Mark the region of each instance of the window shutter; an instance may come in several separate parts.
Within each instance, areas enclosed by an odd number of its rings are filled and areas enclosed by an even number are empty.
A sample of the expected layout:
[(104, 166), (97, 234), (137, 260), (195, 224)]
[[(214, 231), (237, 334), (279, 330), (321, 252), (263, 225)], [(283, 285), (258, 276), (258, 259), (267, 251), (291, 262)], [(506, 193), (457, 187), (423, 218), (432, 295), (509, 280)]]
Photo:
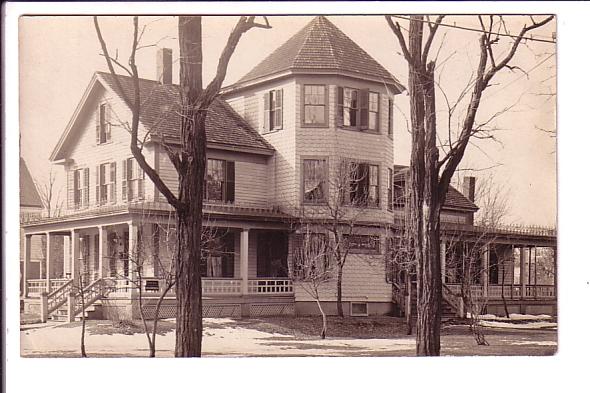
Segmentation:
[(266, 132), (270, 131), (270, 94), (271, 93), (267, 92), (264, 95), (264, 114), (263, 131)]
[(117, 185), (116, 178), (116, 162), (111, 162), (110, 165), (110, 201), (112, 202), (116, 202), (116, 183)]
[(85, 189), (84, 202), (85, 206), (88, 206), (89, 204), (89, 168), (84, 168), (84, 191)]
[(368, 107), (369, 95), (369, 91), (365, 89), (366, 90), (361, 90), (359, 91), (360, 99), (360, 130), (364, 130), (368, 129)]
[(283, 111), (282, 109), (283, 105), (283, 91), (284, 90), (280, 89), (275, 91), (276, 96), (275, 100), (276, 106), (274, 111), (274, 115), (275, 117), (273, 125), (274, 125), (274, 129), (282, 129), (283, 127), (283, 115), (282, 117)]
[(337, 87), (337, 98), (336, 123), (339, 127), (343, 126), (343, 117), (344, 112), (343, 101), (343, 87)]
[(96, 111), (96, 116), (95, 120), (96, 126), (96, 143), (99, 144), (100, 144), (100, 104), (99, 104)]
[(67, 205), (68, 209), (73, 209), (74, 207), (74, 189), (75, 185), (74, 178), (74, 170), (69, 170), (67, 173)]
[(112, 110), (111, 106), (107, 104), (105, 107), (105, 137), (106, 141), (110, 141), (111, 139), (111, 114)]
[(133, 170), (134, 162), (133, 158), (128, 158), (130, 159), (127, 159), (126, 175), (127, 181), (127, 198), (129, 201), (133, 200), (135, 196), (133, 184)]
[(144, 199), (145, 193), (144, 187), (145, 181), (145, 173), (141, 167), (139, 165), (137, 161), (136, 162), (135, 160), (134, 165), (136, 169), (137, 177), (137, 194), (139, 199)]
[(99, 205), (101, 204), (100, 191), (100, 165), (98, 165), (96, 166), (95, 175), (96, 173), (95, 180), (95, 188), (96, 200), (96, 204)]
[(226, 186), (225, 201), (234, 203), (235, 199), (235, 162), (231, 161), (226, 161)]
[(393, 134), (393, 101), (390, 97), (388, 100), (388, 117), (387, 115), (388, 123), (388, 136), (392, 136)]
[(128, 199), (127, 196), (127, 160), (125, 159), (123, 160), (122, 161), (122, 172), (121, 170), (122, 176), (122, 200), (125, 201)]

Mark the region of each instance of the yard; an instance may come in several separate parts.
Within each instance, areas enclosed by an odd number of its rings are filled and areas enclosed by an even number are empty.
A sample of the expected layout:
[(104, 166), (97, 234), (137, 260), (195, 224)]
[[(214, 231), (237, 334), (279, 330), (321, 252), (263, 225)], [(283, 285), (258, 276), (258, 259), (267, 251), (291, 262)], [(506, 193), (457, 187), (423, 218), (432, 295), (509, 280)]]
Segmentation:
[[(414, 337), (405, 335), (405, 326), (402, 319), (390, 317), (350, 318), (329, 318), (328, 338), (321, 340), (317, 336), (321, 322), (319, 318), (305, 317), (269, 317), (262, 319), (235, 319), (221, 318), (204, 320), (203, 353), (204, 357), (335, 356), (412, 356), (416, 353)], [(499, 327), (488, 321), (484, 331), (490, 346), (477, 346), (465, 324), (449, 322), (442, 327), (442, 355), (458, 356), (475, 355), (551, 355), (557, 351), (557, 331), (554, 322), (541, 325), (537, 322), (520, 321), (514, 325), (498, 321)], [(148, 355), (147, 342), (140, 321), (119, 322), (87, 320), (86, 350), (89, 357), (142, 357)], [(81, 328), (81, 322), (68, 323), (30, 324), (21, 326), (21, 354), (25, 357), (78, 357)], [(159, 321), (157, 343), (157, 357), (172, 357), (174, 349), (174, 320)]]

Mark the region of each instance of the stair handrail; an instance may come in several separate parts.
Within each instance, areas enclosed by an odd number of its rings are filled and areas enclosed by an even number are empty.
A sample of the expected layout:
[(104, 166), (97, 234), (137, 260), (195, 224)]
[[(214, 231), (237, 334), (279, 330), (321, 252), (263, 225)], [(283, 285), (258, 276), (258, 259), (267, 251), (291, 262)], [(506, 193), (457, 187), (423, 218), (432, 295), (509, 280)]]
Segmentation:
[(47, 295), (47, 299), (48, 313), (50, 313), (54, 311), (67, 302), (68, 295), (71, 291), (71, 288), (73, 284), (73, 279), (70, 279), (59, 287)]
[(83, 287), (84, 297), (84, 304), (82, 301), (81, 291), (78, 291), (75, 295), (73, 311), (73, 315), (74, 317), (80, 313), (99, 299), (103, 297), (104, 291), (104, 282), (102, 278), (99, 278), (84, 288)]
[(456, 294), (444, 283), (442, 283), (442, 296), (445, 301), (453, 307), (455, 311), (459, 310), (460, 306), (458, 298), (461, 296)]

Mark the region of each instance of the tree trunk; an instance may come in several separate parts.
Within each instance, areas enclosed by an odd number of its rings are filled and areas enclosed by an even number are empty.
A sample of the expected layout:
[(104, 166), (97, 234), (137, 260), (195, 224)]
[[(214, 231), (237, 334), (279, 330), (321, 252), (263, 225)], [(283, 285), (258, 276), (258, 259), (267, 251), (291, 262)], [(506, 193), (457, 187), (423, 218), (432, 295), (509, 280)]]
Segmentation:
[(343, 272), (343, 268), (342, 264), (338, 264), (337, 281), (337, 312), (339, 317), (344, 317), (342, 301), (342, 290)]
[(182, 103), (181, 116), (181, 131), (182, 149), (180, 155), (178, 209), (176, 223), (178, 242), (176, 276), (177, 299), (176, 338), (175, 357), (200, 357), (202, 338), (202, 298), (200, 270), (203, 188), (206, 159), (206, 141), (205, 124), (208, 106), (203, 104), (213, 101), (208, 97), (204, 97), (202, 85), (202, 40), (201, 17), (179, 17), (180, 73), (181, 99)]
[(325, 339), (327, 332), (327, 318), (325, 313), (321, 305), (319, 298), (315, 299), (322, 317), (322, 329), (320, 335), (320, 339)]

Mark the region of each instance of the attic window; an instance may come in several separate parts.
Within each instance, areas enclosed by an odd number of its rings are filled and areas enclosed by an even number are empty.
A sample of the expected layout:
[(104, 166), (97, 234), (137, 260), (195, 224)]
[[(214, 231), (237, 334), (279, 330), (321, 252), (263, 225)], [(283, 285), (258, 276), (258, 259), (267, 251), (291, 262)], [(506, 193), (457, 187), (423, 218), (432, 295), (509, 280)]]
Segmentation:
[(102, 144), (111, 141), (111, 113), (110, 106), (105, 103), (100, 104), (97, 110), (96, 123), (96, 140), (97, 144)]

